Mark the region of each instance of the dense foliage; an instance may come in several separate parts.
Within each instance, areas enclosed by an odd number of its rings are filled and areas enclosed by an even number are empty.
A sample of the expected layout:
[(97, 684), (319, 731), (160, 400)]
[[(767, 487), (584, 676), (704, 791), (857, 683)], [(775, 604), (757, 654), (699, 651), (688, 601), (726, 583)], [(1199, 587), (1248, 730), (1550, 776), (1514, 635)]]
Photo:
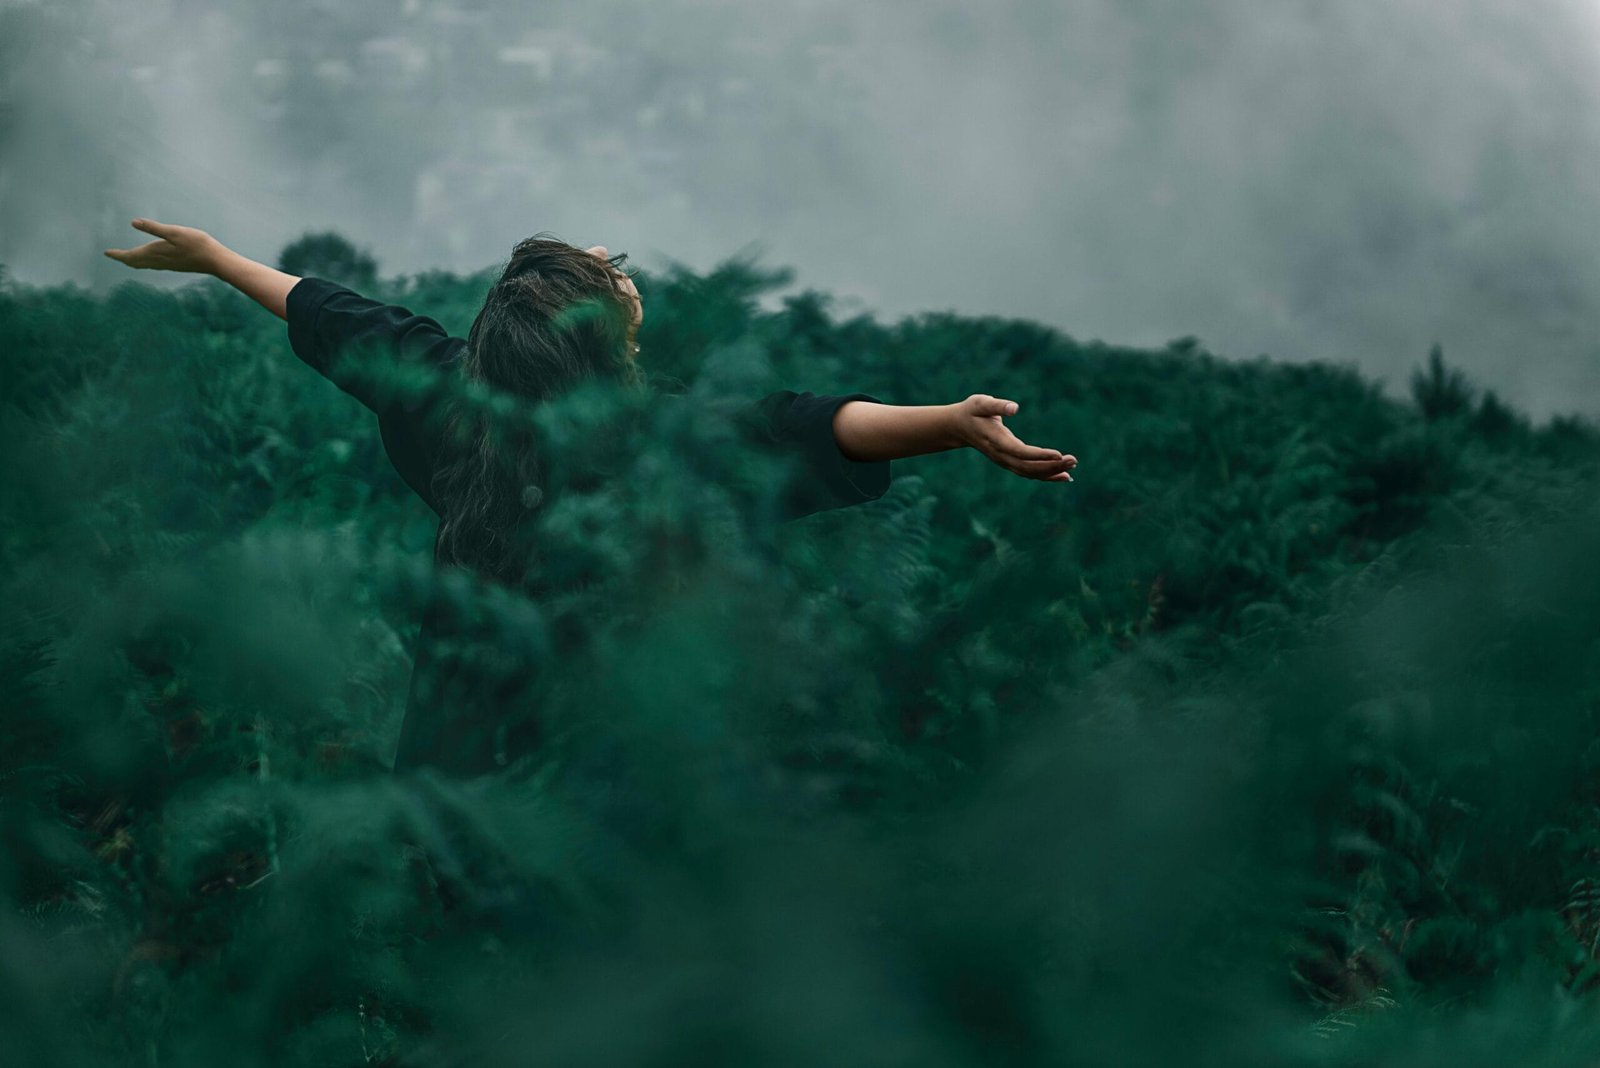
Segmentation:
[[(539, 760), (472, 782), (389, 773), (423, 599), (440, 580), (429, 564), (434, 518), (388, 467), (371, 415), (292, 356), (279, 321), (214, 281), (165, 293), (130, 281), (101, 299), (70, 287), (0, 291), (4, 502), (0, 548), (0, 1064), (94, 1064), (1595, 1064), (1600, 1058), (1600, 558), (1594, 553), (1600, 430), (1575, 417), (1534, 424), (1433, 357), (1402, 404), (1347, 367), (1220, 360), (1185, 338), (1156, 353), (1079, 342), (1028, 322), (931, 314), (893, 324), (839, 318), (816, 292), (761, 303), (788, 275), (735, 260), (703, 276), (679, 269), (644, 276), (643, 359), (664, 399), (645, 408), (596, 388), (533, 411), (478, 398), (538, 436), (554, 474), (530, 520), (560, 595), (542, 601), (466, 583), (452, 589), (493, 646), (541, 660)], [(945, 403), (979, 391), (1019, 400), (1018, 435), (1080, 457), (1074, 484), (1024, 481), (963, 450), (898, 462), (884, 499), (770, 529), (760, 519), (773, 468), (727, 449), (723, 403), (779, 388), (868, 392), (894, 403)], [(466, 333), (490, 276), (381, 279), (372, 290)]]

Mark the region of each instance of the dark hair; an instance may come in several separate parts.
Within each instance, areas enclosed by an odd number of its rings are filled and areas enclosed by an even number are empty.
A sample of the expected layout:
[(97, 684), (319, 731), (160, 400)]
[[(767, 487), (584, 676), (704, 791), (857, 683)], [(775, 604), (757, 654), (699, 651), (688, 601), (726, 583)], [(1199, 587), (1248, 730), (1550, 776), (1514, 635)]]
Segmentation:
[[(626, 253), (605, 260), (543, 233), (517, 243), (507, 266), (490, 289), (468, 335), (463, 362), (464, 377), (529, 403), (549, 400), (588, 378), (608, 378), (639, 389), (645, 382), (634, 360), (635, 338), (631, 299), (621, 285)], [(432, 483), (442, 514), (434, 551), (439, 562), (458, 564), (505, 583), (520, 581), (526, 561), (516, 532), (542, 494), (539, 459), (527, 435), (500, 433), (486, 411), (457, 401), (446, 416), (443, 453)]]

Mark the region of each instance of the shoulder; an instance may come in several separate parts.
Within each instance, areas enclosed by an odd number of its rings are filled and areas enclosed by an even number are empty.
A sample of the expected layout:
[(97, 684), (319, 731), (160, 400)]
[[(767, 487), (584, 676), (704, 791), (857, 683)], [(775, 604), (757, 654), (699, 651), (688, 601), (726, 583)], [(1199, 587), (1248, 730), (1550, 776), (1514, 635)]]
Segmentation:
[(313, 276), (306, 276), (301, 278), (291, 286), (286, 299), (287, 311), (292, 316), (298, 313), (302, 315), (311, 313), (318, 309), (329, 299), (337, 294), (357, 295), (341, 284)]

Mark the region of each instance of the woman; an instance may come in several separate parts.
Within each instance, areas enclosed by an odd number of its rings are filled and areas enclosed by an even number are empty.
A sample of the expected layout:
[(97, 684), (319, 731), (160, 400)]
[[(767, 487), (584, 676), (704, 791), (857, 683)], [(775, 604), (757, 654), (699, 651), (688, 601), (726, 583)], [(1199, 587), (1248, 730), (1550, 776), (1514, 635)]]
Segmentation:
[[(515, 582), (519, 566), (518, 519), (537, 503), (538, 458), (529, 451), (505, 457), (485, 426), (421, 393), (381, 387), (363, 361), (381, 359), (411, 369), (454, 375), (536, 402), (552, 398), (586, 379), (608, 378), (639, 385), (636, 336), (643, 317), (638, 289), (603, 245), (582, 249), (537, 235), (518, 244), (465, 339), (451, 337), (435, 320), (361, 296), (344, 286), (314, 277), (300, 278), (245, 258), (200, 229), (136, 218), (131, 225), (156, 239), (132, 249), (106, 249), (104, 255), (135, 268), (210, 274), (232, 285), (286, 321), (291, 348), (299, 357), (376, 413), (385, 450), (404, 480), (440, 517), (434, 559), (504, 582)], [(780, 521), (878, 498), (886, 491), (892, 460), (969, 446), (1019, 476), (1046, 481), (1070, 481), (1076, 457), (1022, 443), (1001, 422), (1018, 404), (979, 393), (945, 405), (893, 406), (867, 394), (819, 395), (784, 390), (753, 404), (751, 424), (760, 437), (801, 457), (800, 474), (781, 499)], [(509, 722), (496, 696), (515, 691), (514, 678), (493, 682), (440, 658), (438, 637), (469, 625), (437, 599), (426, 610), (395, 765), (396, 772), (427, 765), (465, 776), (496, 770), (538, 745), (537, 720)]]

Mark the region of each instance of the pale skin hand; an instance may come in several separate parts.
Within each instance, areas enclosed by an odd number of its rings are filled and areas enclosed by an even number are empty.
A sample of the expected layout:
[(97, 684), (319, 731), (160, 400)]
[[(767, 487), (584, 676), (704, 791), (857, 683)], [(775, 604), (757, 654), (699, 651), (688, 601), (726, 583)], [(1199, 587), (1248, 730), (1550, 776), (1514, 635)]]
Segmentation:
[(1002, 417), (1016, 413), (1019, 407), (1016, 402), (975, 393), (952, 407), (951, 419), (956, 433), (963, 443), (976, 449), (996, 464), (1023, 477), (1047, 481), (1073, 481), (1070, 471), (1077, 466), (1077, 457), (1056, 450), (1027, 445), (1002, 423)]
[[(845, 402), (834, 415), (833, 428), (840, 451), (857, 462), (895, 459), (972, 446), (994, 463), (1022, 477), (1051, 482), (1073, 482), (1070, 472), (1077, 464), (1076, 456), (1025, 444), (1001, 422), (1018, 410), (1017, 402), (977, 393), (954, 405), (900, 406), (861, 401)], [(140, 218), (132, 221), (133, 226), (156, 239), (131, 249), (106, 249), (104, 255), (134, 268), (210, 274), (234, 286), (282, 319), (286, 319), (287, 295), (300, 278), (243, 257), (200, 229)], [(632, 280), (622, 275), (623, 289), (632, 297), (634, 324), (642, 322), (642, 302)], [(604, 245), (585, 250), (604, 260), (609, 256)]]
[(131, 249), (105, 249), (106, 256), (134, 268), (210, 274), (240, 290), (281, 319), (287, 319), (287, 295), (301, 279), (247, 258), (230, 249), (203, 230), (140, 218), (131, 222), (135, 228), (154, 236), (155, 240)]
[(106, 249), (104, 254), (131, 267), (193, 273), (212, 273), (225, 247), (205, 231), (190, 227), (164, 224), (141, 218), (132, 220), (133, 227), (157, 238), (133, 249)]
[(864, 461), (890, 460), (969, 446), (984, 454), (990, 461), (1022, 477), (1051, 482), (1073, 482), (1070, 472), (1077, 464), (1076, 457), (1056, 450), (1031, 446), (1019, 440), (1001, 420), (1017, 411), (1017, 402), (975, 393), (957, 404), (926, 406), (896, 406), (863, 401), (845, 402), (834, 415), (834, 432), (842, 453), (849, 459)]
[[(642, 300), (634, 283), (631, 278), (625, 275), (621, 275), (622, 288), (630, 296), (633, 307), (632, 320), (635, 327), (642, 323)], [(606, 246), (593, 246), (584, 250), (602, 260), (606, 260), (610, 257)]]

